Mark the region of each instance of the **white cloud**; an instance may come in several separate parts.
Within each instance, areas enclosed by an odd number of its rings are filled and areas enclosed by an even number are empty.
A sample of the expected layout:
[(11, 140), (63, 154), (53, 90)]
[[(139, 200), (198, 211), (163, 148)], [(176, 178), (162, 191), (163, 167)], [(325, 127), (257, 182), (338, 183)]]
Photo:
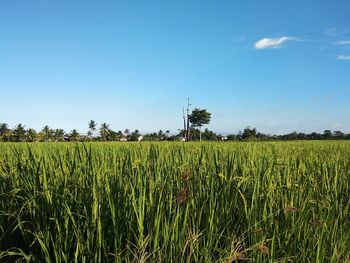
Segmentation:
[(350, 40), (341, 40), (334, 43), (336, 45), (350, 45)]
[(285, 42), (293, 40), (298, 40), (294, 37), (290, 37), (284, 36), (283, 37), (275, 38), (264, 38), (256, 42), (255, 45), (254, 45), (256, 49), (261, 49), (274, 48), (278, 48), (282, 46)]
[(323, 33), (328, 36), (336, 37), (344, 35), (348, 32), (348, 29), (344, 28), (331, 28), (329, 29), (328, 29)]
[(337, 58), (337, 60), (350, 60), (350, 55), (338, 55)]

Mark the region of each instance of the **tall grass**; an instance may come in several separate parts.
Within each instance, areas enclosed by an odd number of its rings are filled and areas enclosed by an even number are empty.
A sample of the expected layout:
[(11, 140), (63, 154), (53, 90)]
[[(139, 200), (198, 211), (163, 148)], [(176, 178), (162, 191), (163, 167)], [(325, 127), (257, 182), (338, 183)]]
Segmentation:
[(255, 262), (344, 262), (350, 259), (350, 142), (334, 142), (198, 143), (103, 143), (81, 144), (58, 143), (28, 144), (0, 144), (0, 261), (39, 262), (229, 262), (251, 260)]

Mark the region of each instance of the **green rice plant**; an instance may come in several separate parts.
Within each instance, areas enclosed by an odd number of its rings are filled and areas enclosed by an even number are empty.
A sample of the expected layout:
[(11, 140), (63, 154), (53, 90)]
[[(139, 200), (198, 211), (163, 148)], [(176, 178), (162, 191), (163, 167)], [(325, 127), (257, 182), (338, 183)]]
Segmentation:
[(350, 143), (346, 141), (308, 141), (304, 142), (281, 142), (181, 143), (177, 142), (141, 143), (4, 143), (0, 144), (0, 262), (237, 262), (242, 261), (265, 262), (345, 262), (350, 260)]

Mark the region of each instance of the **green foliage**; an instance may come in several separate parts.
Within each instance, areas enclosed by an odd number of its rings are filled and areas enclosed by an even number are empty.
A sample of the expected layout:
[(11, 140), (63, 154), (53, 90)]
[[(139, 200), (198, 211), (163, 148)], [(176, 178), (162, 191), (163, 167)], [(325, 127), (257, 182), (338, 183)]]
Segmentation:
[(89, 130), (92, 132), (96, 131), (97, 124), (94, 120), (90, 120), (88, 124)]
[(242, 135), (242, 139), (245, 139), (256, 138), (257, 134), (257, 132), (256, 128), (254, 128), (246, 127), (243, 132)]
[(329, 142), (282, 142), (178, 143), (43, 143), (39, 144), (9, 143), (0, 143), (0, 262), (232, 262), (250, 259), (255, 262), (347, 262), (350, 258), (350, 201), (349, 177), (350, 173), (350, 143), (345, 141)]
[(209, 124), (210, 122), (211, 117), (211, 113), (210, 113), (206, 111), (208, 110), (204, 109), (195, 108), (189, 116), (189, 120), (191, 124), (192, 127), (199, 127), (199, 138), (201, 142), (201, 127), (205, 124)]
[(17, 124), (15, 128), (13, 130), (13, 137), (14, 137), (16, 141), (25, 141), (25, 135), (26, 133), (25, 126), (20, 123), (18, 124)]
[(76, 129), (73, 129), (69, 135), (69, 140), (72, 141), (79, 141), (80, 135)]
[[(52, 129), (46, 125), (39, 133), (32, 129), (24, 129), (25, 125), (19, 124), (12, 129), (5, 123), (0, 123), (0, 142), (38, 142), (89, 141), (136, 141), (140, 140), (149, 141), (175, 141), (184, 138), (188, 138), (192, 140), (204, 139), (210, 141), (222, 140), (227, 141), (240, 140), (259, 141), (263, 140), (267, 141), (278, 140), (350, 140), (350, 135), (339, 131), (325, 130), (323, 134), (313, 132), (308, 134), (295, 132), (282, 135), (271, 135), (258, 132), (256, 128), (246, 127), (244, 131), (237, 134), (229, 134), (224, 136), (207, 129), (203, 133), (201, 127), (210, 121), (211, 114), (207, 112), (196, 108), (189, 117), (192, 118), (192, 122), (191, 128), (188, 133), (185, 129), (179, 129), (179, 134), (170, 135), (170, 130), (154, 132), (143, 134), (137, 129), (132, 132), (127, 128), (123, 133), (121, 130), (117, 131), (110, 129), (108, 123), (102, 123), (99, 130), (99, 136), (95, 133), (97, 125), (95, 121), (92, 120), (88, 123), (89, 129), (86, 135), (82, 134), (72, 137), (71, 134), (66, 134), (63, 129)], [(74, 129), (76, 135), (78, 131)]]
[(104, 123), (101, 124), (100, 130), (100, 134), (103, 140), (106, 141), (108, 139), (108, 135), (110, 134), (109, 124), (108, 124), (104, 122)]
[(30, 142), (34, 142), (36, 140), (37, 134), (35, 130), (31, 128), (29, 129), (27, 129), (26, 133), (27, 141)]
[(211, 113), (210, 113), (206, 111), (208, 110), (204, 109), (195, 108), (192, 112), (189, 117), (190, 122), (193, 127), (201, 127), (205, 124), (209, 124), (210, 122), (211, 117)]

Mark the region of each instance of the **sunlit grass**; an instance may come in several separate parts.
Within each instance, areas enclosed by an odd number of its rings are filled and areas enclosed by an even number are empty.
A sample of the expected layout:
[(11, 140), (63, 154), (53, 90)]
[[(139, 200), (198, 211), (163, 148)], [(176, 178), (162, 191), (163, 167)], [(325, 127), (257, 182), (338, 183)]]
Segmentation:
[(9, 143), (0, 144), (0, 261), (43, 262), (229, 262), (250, 260), (256, 262), (343, 262), (350, 259), (350, 143), (342, 141), (324, 142), (202, 143), (94, 143), (90, 144), (52, 143), (29, 144)]

